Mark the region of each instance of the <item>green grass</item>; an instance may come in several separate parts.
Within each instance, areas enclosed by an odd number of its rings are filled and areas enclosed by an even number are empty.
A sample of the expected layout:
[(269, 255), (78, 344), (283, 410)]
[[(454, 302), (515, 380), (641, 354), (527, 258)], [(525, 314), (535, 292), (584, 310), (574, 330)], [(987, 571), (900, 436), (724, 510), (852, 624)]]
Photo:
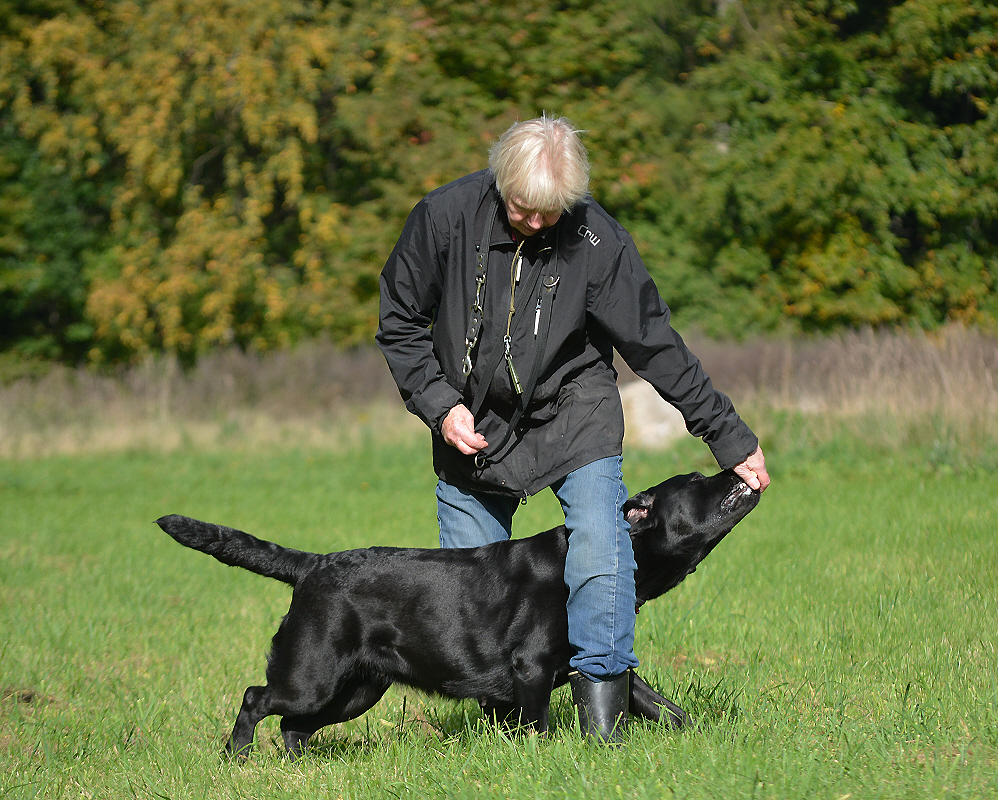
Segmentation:
[[(554, 729), (548, 737), (508, 736), (480, 723), (477, 707), (394, 688), (368, 715), (318, 734), (311, 754), (295, 764), (282, 758), (276, 718), (260, 724), (258, 752), (247, 765), (230, 764), (218, 756), (246, 685), (261, 681), (267, 646), (291, 596), (288, 588), (180, 548), (151, 522), (173, 511), (231, 525), (290, 546), (321, 551), (380, 544), (436, 545), (433, 479), (424, 441), (387, 445), (378, 440), (338, 453), (287, 448), (234, 454), (147, 452), (0, 462), (0, 797), (315, 798), (395, 797), (858, 798), (998, 797), (998, 658), (995, 651), (998, 586), (998, 482), (990, 470), (953, 468), (932, 445), (892, 452), (846, 438), (811, 446), (799, 435), (767, 448), (775, 481), (760, 505), (681, 587), (641, 609), (636, 643), (644, 676), (697, 716), (699, 727), (678, 736), (646, 723), (633, 726), (625, 749), (607, 750), (579, 741), (565, 689), (554, 695)], [(711, 469), (706, 447), (686, 442), (671, 454), (628, 453), (625, 477), (632, 492), (690, 468)], [(518, 533), (530, 533), (559, 522), (557, 505), (548, 494), (533, 499), (517, 514)]]

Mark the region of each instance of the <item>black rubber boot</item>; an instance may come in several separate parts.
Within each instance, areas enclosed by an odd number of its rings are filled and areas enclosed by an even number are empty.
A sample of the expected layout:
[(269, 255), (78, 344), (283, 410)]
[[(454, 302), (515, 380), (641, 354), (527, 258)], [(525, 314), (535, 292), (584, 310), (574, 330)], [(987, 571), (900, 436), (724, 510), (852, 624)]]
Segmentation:
[(628, 718), (628, 712), (630, 688), (630, 676), (628, 671), (607, 680), (595, 682), (576, 670), (568, 675), (579, 720), (581, 733), (585, 737), (591, 737), (604, 743), (621, 745)]

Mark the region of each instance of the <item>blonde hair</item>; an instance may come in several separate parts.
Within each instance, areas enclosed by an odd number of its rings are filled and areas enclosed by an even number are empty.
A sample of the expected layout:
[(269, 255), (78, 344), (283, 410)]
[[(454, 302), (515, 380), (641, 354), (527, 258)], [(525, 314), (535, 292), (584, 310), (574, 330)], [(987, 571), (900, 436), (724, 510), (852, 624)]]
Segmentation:
[(550, 118), (545, 115), (540, 118), (516, 123), (503, 133), (490, 150), (489, 165), (503, 200), (514, 199), (527, 208), (540, 211), (566, 211), (586, 195), (589, 181), (589, 163), (587, 153), (580, 137), (581, 132), (566, 118)]

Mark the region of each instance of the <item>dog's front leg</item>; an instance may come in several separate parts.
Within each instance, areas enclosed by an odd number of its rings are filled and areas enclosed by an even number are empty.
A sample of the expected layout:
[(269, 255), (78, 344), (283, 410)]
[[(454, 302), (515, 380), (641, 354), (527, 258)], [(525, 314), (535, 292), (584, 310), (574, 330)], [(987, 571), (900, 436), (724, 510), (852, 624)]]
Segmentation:
[(667, 724), (670, 728), (678, 730), (689, 725), (689, 717), (681, 708), (661, 695), (652, 688), (631, 669), (629, 708), (629, 713), (659, 723)]
[(547, 702), (531, 702), (529, 706), (514, 707), (505, 718), (507, 725), (512, 724), (522, 728), (529, 728), (538, 733), (546, 733), (549, 728), (549, 712), (550, 696)]
[(484, 719), (492, 724), (508, 726), (519, 723), (519, 709), (510, 703), (494, 702), (487, 698), (481, 698), (479, 702)]
[(533, 727), (536, 732), (541, 733), (547, 732), (549, 725), (549, 714), (550, 700), (554, 684), (554, 674), (544, 672), (539, 669), (528, 675), (518, 671), (514, 678), (514, 701), (519, 710), (519, 724)]
[(520, 717), (521, 725), (530, 727), (537, 733), (542, 734), (548, 732), (549, 726), (550, 692), (545, 700), (532, 703), (530, 707), (522, 707), (520, 711)]

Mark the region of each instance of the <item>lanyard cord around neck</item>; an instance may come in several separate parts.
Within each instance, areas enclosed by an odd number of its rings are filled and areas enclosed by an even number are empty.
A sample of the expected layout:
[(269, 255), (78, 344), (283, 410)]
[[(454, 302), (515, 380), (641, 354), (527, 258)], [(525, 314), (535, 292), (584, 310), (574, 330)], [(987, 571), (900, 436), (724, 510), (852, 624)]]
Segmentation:
[[(500, 452), (508, 441), (525, 411), (537, 382), (547, 344), (555, 291), (560, 281), (557, 258), (558, 245), (556, 238), (553, 250), (553, 259), (547, 277), (543, 279), (541, 293), (538, 298), (537, 313), (535, 320), (535, 352), (534, 359), (527, 377), (525, 386), (521, 387), (509, 356), (509, 340), (511, 336), (513, 314), (515, 310), (513, 293), (516, 285), (516, 255), (511, 278), (511, 300), (504, 348), (513, 383), (519, 397), (517, 407), (507, 425), (505, 433), (500, 442), (490, 444), (489, 455), (483, 451), (476, 454), (474, 460), (475, 466), (480, 470), (485, 468), (491, 454)], [(485, 377), (476, 390), (472, 405), (472, 414), (477, 416), (491, 382), (491, 377)], [(503, 353), (497, 349), (496, 356), (491, 360), (483, 375), (492, 376)], [(537, 270), (536, 279), (530, 283), (529, 291), (532, 295), (541, 271)]]
[(483, 304), (489, 257), (491, 231), (498, 211), (498, 200), (493, 200), (488, 213), (481, 241), (477, 248), (477, 258), (475, 298), (471, 308), (472, 314), (465, 340), (466, 352), (462, 364), (462, 370), (465, 377), (469, 377), (473, 369), (472, 352), (477, 344), (482, 325), (484, 314)]
[(511, 354), (511, 331), (515, 310), (515, 302), (516, 290), (520, 275), (520, 268), (522, 260), (521, 252), (525, 241), (521, 239), (514, 254), (510, 274), (511, 287), (510, 292), (510, 303), (505, 334), (503, 339), (504, 349), (504, 354), (513, 387), (517, 395), (522, 395), (523, 391), (520, 381), (514, 366)]

